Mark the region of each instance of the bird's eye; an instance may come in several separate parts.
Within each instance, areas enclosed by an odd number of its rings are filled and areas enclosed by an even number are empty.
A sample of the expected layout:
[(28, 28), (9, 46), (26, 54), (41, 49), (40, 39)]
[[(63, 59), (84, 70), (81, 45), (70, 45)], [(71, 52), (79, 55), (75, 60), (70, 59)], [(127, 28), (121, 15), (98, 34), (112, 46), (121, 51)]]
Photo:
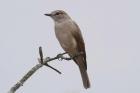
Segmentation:
[(59, 15), (61, 13), (58, 12), (54, 15)]

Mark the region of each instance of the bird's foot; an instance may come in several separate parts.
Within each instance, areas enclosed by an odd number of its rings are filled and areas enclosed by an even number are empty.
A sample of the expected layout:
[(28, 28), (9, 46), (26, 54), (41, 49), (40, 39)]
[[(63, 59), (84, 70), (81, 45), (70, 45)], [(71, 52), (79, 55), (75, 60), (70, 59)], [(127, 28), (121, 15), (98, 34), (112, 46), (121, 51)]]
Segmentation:
[(57, 57), (59, 61), (62, 61), (63, 59), (63, 55), (65, 54), (58, 54)]

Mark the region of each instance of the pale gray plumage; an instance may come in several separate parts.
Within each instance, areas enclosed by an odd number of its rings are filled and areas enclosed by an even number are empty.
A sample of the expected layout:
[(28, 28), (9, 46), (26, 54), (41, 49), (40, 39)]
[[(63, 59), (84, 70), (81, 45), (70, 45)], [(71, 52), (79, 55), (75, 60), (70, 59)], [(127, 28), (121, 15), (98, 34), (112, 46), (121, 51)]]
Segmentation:
[(61, 10), (58, 10), (54, 11), (49, 14), (45, 14), (46, 16), (50, 16), (54, 21), (55, 25), (55, 33), (58, 40), (63, 49), (72, 57), (73, 56), (80, 52), (83, 52), (84, 54), (77, 57), (73, 59), (78, 66), (79, 67), (83, 82), (83, 84), (86, 89), (90, 87), (90, 84), (89, 79), (87, 73), (87, 68), (86, 57), (85, 46), (83, 38), (80, 30), (78, 26), (70, 17), (67, 13)]

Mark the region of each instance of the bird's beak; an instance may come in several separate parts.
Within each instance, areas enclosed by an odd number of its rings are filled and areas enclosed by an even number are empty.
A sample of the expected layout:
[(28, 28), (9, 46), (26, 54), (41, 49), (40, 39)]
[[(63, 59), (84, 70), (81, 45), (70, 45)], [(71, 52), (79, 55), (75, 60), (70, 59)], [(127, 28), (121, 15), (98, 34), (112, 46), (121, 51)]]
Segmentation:
[(47, 16), (52, 16), (52, 14), (47, 14), (49, 13), (43, 15)]

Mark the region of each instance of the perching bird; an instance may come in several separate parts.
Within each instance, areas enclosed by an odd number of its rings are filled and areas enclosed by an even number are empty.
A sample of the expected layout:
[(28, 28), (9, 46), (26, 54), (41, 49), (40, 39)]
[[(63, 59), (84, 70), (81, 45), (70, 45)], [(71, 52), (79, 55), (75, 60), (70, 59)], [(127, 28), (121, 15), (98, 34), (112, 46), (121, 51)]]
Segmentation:
[(56, 37), (58, 40), (61, 46), (64, 50), (64, 51), (68, 53), (70, 57), (72, 57), (76, 55), (78, 53), (83, 52), (83, 54), (78, 56), (73, 59), (74, 61), (78, 66), (81, 73), (81, 77), (82, 77), (83, 84), (86, 89), (90, 87), (90, 84), (87, 72), (87, 71), (86, 54), (84, 41), (79, 27), (78, 26), (70, 17), (65, 11), (61, 10), (58, 10), (54, 11), (49, 14), (45, 14), (46, 16), (50, 16), (54, 21), (55, 25), (55, 31)]

